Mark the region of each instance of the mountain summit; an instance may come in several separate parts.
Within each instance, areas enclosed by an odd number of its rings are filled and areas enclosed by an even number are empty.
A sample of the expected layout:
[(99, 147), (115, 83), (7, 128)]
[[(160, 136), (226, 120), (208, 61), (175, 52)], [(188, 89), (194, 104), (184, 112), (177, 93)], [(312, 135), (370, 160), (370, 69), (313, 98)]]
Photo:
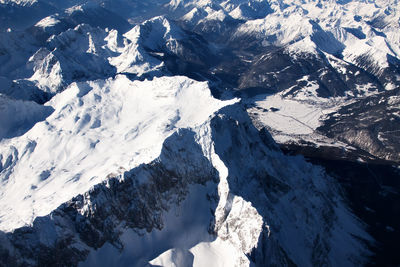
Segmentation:
[(387, 266), (397, 266), (400, 260), (395, 250), (400, 234), (400, 185), (400, 13), (398, 0), (358, 1), (171, 0), (147, 1), (111, 0), (96, 1), (0, 0), (0, 266)]

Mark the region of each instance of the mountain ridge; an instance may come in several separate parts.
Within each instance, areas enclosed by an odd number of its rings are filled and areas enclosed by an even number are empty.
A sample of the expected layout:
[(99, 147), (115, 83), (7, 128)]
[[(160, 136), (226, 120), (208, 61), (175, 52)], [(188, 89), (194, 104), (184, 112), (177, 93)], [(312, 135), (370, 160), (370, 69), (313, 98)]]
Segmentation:
[(62, 2), (42, 0), (31, 1), (3, 0), (0, 4), (0, 211), (0, 266), (113, 266), (223, 266), (227, 261), (231, 266), (300, 265), (358, 266), (363, 265), (383, 266), (400, 262), (390, 248), (400, 233), (396, 223), (398, 199), (399, 129), (400, 47), (400, 13), (397, 0), (362, 1), (165, 0), (144, 2), (120, 0), (91, 1), (73, 0)]

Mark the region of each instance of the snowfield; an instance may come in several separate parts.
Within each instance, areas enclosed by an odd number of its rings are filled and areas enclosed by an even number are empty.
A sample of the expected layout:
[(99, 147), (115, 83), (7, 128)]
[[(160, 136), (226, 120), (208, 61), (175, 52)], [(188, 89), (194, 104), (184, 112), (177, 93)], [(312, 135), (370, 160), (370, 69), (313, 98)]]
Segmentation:
[[(0, 144), (1, 189), (0, 198), (0, 230), (9, 231), (30, 223), (38, 216), (46, 215), (61, 204), (78, 194), (86, 192), (92, 186), (106, 179), (108, 174), (122, 172), (144, 163), (149, 162), (159, 155), (163, 141), (177, 129), (194, 127), (202, 123), (217, 110), (236, 101), (218, 101), (211, 96), (206, 83), (196, 82), (184, 77), (168, 77), (156, 78), (152, 81), (131, 81), (121, 74), (114, 79), (82, 83), (74, 83), (63, 92), (54, 97), (44, 108), (54, 109), (53, 113), (43, 121), (35, 124), (33, 128), (20, 137), (2, 140)], [(1, 113), (8, 118), (9, 113)], [(9, 125), (11, 131), (14, 125)]]

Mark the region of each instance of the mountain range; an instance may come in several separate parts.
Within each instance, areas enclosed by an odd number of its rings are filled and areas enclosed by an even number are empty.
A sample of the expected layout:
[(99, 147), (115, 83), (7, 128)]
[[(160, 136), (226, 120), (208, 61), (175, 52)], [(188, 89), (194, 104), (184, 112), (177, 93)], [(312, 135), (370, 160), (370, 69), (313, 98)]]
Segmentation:
[(397, 0), (246, 0), (150, 0), (145, 2), (133, 0), (0, 0), (0, 266), (342, 266), (397, 266), (400, 262), (396, 247), (400, 232), (400, 62), (400, 6)]

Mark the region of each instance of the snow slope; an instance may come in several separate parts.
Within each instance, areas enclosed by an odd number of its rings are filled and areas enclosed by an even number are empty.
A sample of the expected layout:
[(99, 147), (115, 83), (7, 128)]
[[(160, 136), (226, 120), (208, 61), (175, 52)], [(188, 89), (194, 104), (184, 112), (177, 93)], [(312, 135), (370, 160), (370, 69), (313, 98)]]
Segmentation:
[(99, 183), (110, 173), (128, 170), (142, 163), (149, 162), (159, 155), (163, 140), (179, 128), (193, 127), (201, 123), (221, 107), (234, 102), (222, 102), (212, 98), (206, 84), (197, 82), (184, 77), (156, 78), (152, 81), (132, 82), (124, 76), (118, 76), (114, 79), (84, 83), (74, 83), (63, 92), (54, 97), (43, 109), (51, 108), (55, 111), (44, 121), (37, 124), (22, 137), (1, 140), (1, 204), (0, 227), (8, 231), (32, 222), (35, 217), (46, 215), (62, 203), (87, 190), (92, 186)]
[[(268, 265), (288, 265), (294, 262), (305, 266), (322, 264), (357, 266), (363, 263), (368, 253), (359, 239), (369, 239), (362, 226), (351, 214), (344, 204), (331, 177), (327, 176), (323, 169), (306, 162), (303, 157), (284, 156), (266, 133), (260, 134), (252, 124), (241, 104), (237, 103), (223, 108), (207, 118), (195, 119), (199, 124), (190, 129), (179, 129), (164, 140), (159, 157), (121, 173), (109, 174), (106, 180), (61, 205), (47, 216), (37, 217), (31, 226), (19, 228), (12, 233), (0, 233), (0, 246), (6, 263), (17, 265), (32, 264), (52, 265), (57, 264), (77, 265), (82, 260), (81, 266), (144, 266), (148, 264), (161, 264), (165, 266), (185, 264), (200, 266), (211, 263), (217, 266), (248, 266), (253, 264)], [(38, 247), (47, 252), (36, 257), (34, 252)]]
[(24, 133), (36, 124), (37, 122), (42, 121), (53, 112), (52, 108), (48, 106), (43, 106), (31, 101), (24, 101), (11, 99), (5, 96), (0, 94), (0, 123), (1, 127), (0, 132), (0, 140), (5, 138), (9, 138), (20, 135)]

